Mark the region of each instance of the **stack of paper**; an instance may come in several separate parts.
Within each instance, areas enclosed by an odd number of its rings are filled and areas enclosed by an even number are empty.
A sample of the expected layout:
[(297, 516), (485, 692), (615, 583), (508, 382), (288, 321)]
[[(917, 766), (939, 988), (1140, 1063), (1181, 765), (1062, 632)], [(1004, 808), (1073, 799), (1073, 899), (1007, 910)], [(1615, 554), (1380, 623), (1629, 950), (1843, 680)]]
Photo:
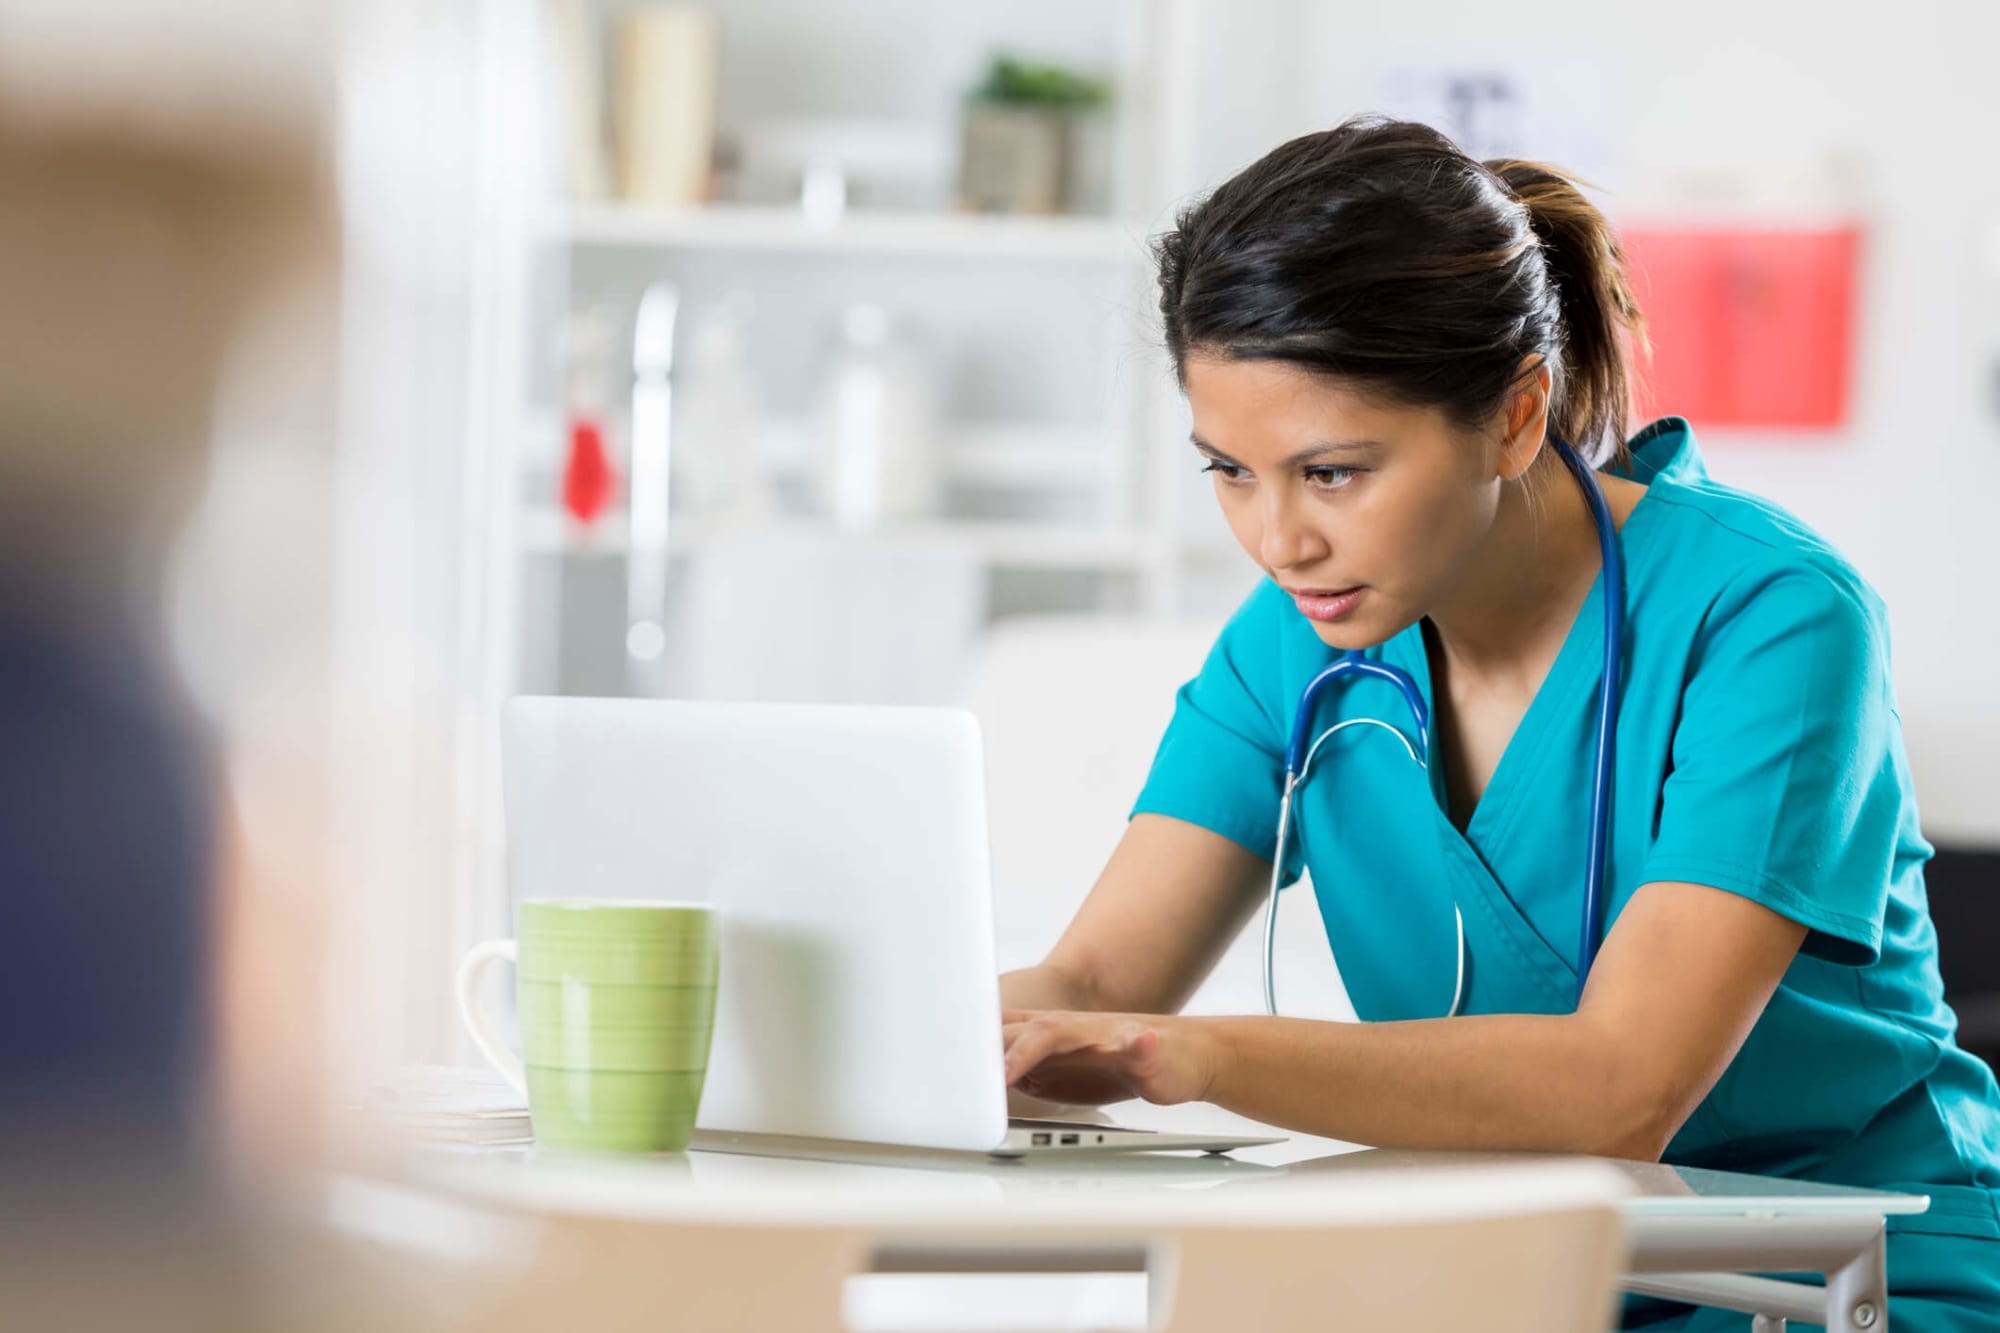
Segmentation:
[(525, 1099), (495, 1072), (484, 1069), (441, 1065), (407, 1066), (363, 1089), (357, 1108), (410, 1137), (426, 1140), (476, 1144), (530, 1142), (533, 1133)]

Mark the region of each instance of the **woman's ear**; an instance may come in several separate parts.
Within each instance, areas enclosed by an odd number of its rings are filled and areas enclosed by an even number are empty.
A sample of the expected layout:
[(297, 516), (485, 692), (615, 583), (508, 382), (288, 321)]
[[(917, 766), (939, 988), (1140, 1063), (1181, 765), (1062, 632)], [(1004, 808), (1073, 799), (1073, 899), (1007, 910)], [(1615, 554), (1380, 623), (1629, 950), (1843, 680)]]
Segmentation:
[(1545, 443), (1552, 376), (1545, 357), (1531, 356), (1522, 362), (1516, 388), (1508, 398), (1498, 472), (1501, 480), (1516, 481), (1533, 466)]

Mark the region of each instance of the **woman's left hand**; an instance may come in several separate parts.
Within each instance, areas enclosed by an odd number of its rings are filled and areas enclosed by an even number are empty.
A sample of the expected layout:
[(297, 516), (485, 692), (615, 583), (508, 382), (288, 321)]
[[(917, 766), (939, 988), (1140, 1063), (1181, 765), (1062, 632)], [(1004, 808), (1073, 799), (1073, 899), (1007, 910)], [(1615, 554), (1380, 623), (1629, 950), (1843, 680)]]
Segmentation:
[(1206, 1033), (1191, 1020), (1172, 1016), (1059, 1011), (1007, 1010), (1002, 1014), (1006, 1082), (1037, 1098), (1073, 1105), (1099, 1105), (1138, 1098), (1162, 1105), (1206, 1099), (1214, 1077), (1213, 1049)]

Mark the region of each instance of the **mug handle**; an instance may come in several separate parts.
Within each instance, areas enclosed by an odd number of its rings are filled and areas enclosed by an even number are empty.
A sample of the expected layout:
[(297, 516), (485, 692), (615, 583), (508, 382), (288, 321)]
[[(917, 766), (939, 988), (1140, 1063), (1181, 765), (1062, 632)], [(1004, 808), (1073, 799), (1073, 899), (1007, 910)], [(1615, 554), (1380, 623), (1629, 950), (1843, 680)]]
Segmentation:
[(489, 965), (503, 959), (510, 963), (516, 963), (516, 941), (511, 938), (480, 943), (468, 953), (457, 969), (455, 987), (458, 1012), (477, 1048), (512, 1087), (525, 1098), (528, 1094), (522, 1061), (500, 1038), (478, 1006), (478, 985)]

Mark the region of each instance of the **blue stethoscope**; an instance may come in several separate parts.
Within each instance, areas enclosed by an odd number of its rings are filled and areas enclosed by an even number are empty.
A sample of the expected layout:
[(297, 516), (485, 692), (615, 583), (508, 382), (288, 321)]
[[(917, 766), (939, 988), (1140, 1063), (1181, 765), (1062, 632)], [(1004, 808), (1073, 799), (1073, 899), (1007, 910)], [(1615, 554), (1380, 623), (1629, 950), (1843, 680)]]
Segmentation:
[[(1285, 777), (1265, 920), (1263, 976), (1266, 1013), (1277, 1016), (1273, 970), (1277, 909), (1294, 792), (1306, 777), (1313, 755), (1327, 738), (1353, 725), (1379, 726), (1398, 738), (1418, 765), (1428, 768), (1428, 709), (1416, 681), (1402, 669), (1350, 652), (1317, 674), (1304, 689), (1295, 714), (1285, 758)], [(1601, 550), (1604, 603), (1604, 669), (1599, 695), (1589, 852), (1578, 957), (1576, 996), (1579, 1001), (1603, 934), (1604, 880), (1610, 812), (1610, 794), (1623, 657), (1624, 573), (1618, 536), (1607, 503), (1591, 470), (1569, 444), (1552, 436), (1550, 440), (1582, 489), (1592, 514)], [(1398, 688), (1416, 722), (1416, 740), (1377, 718), (1348, 719), (1328, 728), (1307, 746), (1317, 703), (1327, 686), (1345, 676), (1375, 677)], [(1458, 1015), (1463, 1004), (1467, 957), (1462, 914), (1454, 903), (1457, 932), (1457, 970), (1449, 1017)]]

